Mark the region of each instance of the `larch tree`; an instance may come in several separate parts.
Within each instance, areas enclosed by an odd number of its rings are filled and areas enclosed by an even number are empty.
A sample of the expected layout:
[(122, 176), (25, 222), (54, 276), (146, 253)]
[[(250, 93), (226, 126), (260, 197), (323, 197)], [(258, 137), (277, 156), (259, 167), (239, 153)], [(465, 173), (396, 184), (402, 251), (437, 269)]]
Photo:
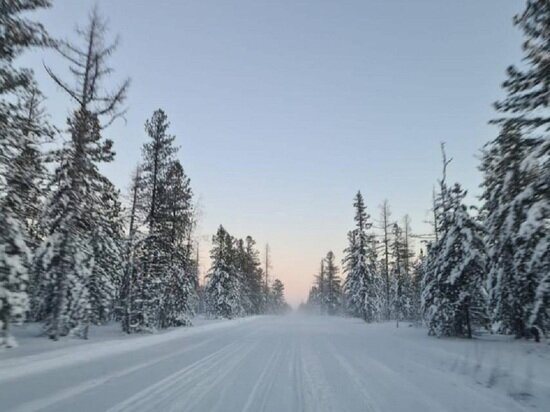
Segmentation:
[(382, 251), (381, 255), (382, 261), (381, 267), (382, 271), (383, 306), (384, 316), (385, 320), (389, 320), (391, 316), (391, 290), (390, 267), (390, 253), (391, 213), (389, 203), (386, 199), (380, 207), (381, 213), (380, 221), (382, 232)]
[(47, 71), (56, 84), (75, 102), (76, 107), (68, 120), (68, 133), (71, 139), (56, 153), (58, 164), (53, 179), (54, 189), (49, 197), (42, 223), (46, 230), (46, 235), (36, 254), (34, 264), (40, 284), (38, 290), (40, 303), (38, 307), (39, 315), (45, 322), (46, 334), (55, 341), (61, 336), (71, 334), (87, 337), (88, 325), (93, 320), (89, 286), (92, 282), (101, 283), (104, 279), (94, 279), (100, 272), (94, 270), (95, 258), (94, 243), (106, 241), (95, 237), (100, 235), (94, 228), (97, 220), (103, 212), (100, 198), (105, 179), (98, 170), (98, 163), (114, 160), (113, 142), (102, 137), (101, 131), (124, 113), (121, 106), (125, 99), (129, 84), (128, 79), (112, 92), (104, 92), (103, 83), (112, 70), (108, 65), (108, 60), (116, 48), (118, 42), (106, 46), (104, 39), (107, 27), (95, 8), (90, 14), (86, 28), (76, 30), (82, 41), (82, 46), (66, 42), (57, 42), (57, 51), (69, 62), (69, 69), (75, 78), (75, 86), (71, 85), (46, 66)]

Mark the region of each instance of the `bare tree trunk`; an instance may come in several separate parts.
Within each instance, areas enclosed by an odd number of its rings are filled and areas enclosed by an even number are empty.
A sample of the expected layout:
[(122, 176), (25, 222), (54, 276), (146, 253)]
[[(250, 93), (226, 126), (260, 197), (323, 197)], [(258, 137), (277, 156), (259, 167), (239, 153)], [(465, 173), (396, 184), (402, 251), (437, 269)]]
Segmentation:
[(385, 292), (385, 316), (388, 321), (390, 318), (390, 290), (389, 267), (389, 224), (390, 226), (389, 219), (391, 214), (389, 207), (389, 202), (385, 199), (381, 207), (382, 213), (383, 244), (384, 249), (383, 256)]

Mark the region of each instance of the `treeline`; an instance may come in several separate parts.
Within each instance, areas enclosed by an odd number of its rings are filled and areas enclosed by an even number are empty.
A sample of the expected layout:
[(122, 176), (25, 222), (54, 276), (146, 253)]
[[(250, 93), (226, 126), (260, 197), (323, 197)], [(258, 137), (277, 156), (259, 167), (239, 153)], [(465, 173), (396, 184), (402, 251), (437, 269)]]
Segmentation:
[(255, 246), (255, 242), (249, 235), (244, 239), (235, 239), (221, 225), (212, 240), (213, 246), (211, 253), (212, 266), (207, 276), (208, 280), (205, 290), (205, 297), (207, 312), (212, 316), (230, 318), (246, 315), (268, 313), (283, 314), (291, 310), (284, 297), (284, 284), (276, 278), (270, 286), (268, 282), (267, 275), (262, 269), (258, 251)]
[[(77, 42), (52, 39), (42, 25), (26, 18), (27, 13), (52, 6), (50, 0), (15, 0), (2, 3), (0, 18), (0, 193), (0, 347), (16, 345), (10, 333), (10, 326), (26, 320), (42, 322), (47, 336), (55, 340), (67, 335), (87, 337), (89, 327), (117, 319), (125, 332), (132, 333), (189, 324), (194, 312), (201, 311), (217, 316), (230, 317), (285, 310), (284, 287), (280, 281), (261, 284), (262, 274), (252, 238), (237, 241), (221, 232), (214, 236), (213, 263), (206, 286), (199, 285), (198, 251), (195, 239), (196, 216), (190, 180), (177, 156), (178, 148), (169, 132), (169, 120), (163, 109), (156, 110), (144, 124), (148, 140), (142, 147), (142, 158), (132, 177), (128, 205), (123, 206), (120, 192), (99, 169), (99, 164), (114, 161), (113, 141), (104, 137), (105, 128), (125, 114), (124, 104), (130, 83), (128, 79), (110, 90), (107, 84), (112, 71), (109, 61), (118, 44), (106, 42), (107, 26), (94, 8), (86, 25), (77, 31)], [(57, 128), (48, 121), (43, 97), (30, 68), (17, 68), (15, 59), (29, 48), (54, 48), (64, 60), (73, 78), (72, 83), (46, 66), (47, 73), (73, 104), (66, 126)]]
[(346, 279), (341, 288), (331, 252), (324, 261), (309, 296), (308, 306), (324, 313), (346, 313), (369, 322), (381, 320), (411, 320), (425, 323), (433, 336), (471, 336), (476, 327), (520, 337), (539, 339), (543, 334), (550, 335), (550, 134), (549, 92), (550, 4), (547, 0), (527, 0), (525, 10), (513, 20), (524, 32), (524, 58), (521, 67), (509, 66), (503, 87), (507, 96), (494, 105), (500, 116), (491, 122), (500, 128), (498, 136), (483, 147), (479, 169), (484, 174), (479, 208), (468, 207), (464, 202), (466, 191), (457, 183), (448, 185), (445, 173), (449, 164), (443, 149), (443, 174), (434, 197), (433, 215), (434, 233), (426, 248), (427, 252), (413, 260), (408, 219), (401, 225), (390, 221), (387, 204), (382, 207), (382, 234), (375, 235), (360, 192), (355, 198), (355, 228), (347, 234), (349, 243), (343, 263)]

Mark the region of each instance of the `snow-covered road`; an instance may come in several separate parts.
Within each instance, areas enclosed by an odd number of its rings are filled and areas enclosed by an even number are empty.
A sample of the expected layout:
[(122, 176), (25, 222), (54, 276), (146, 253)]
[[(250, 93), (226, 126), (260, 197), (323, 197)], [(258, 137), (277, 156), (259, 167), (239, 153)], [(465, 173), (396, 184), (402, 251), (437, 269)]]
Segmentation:
[(291, 316), (287, 317), (262, 317), (224, 322), (133, 339), (93, 343), (31, 355), (0, 360), (0, 411), (7, 411), (221, 411), (225, 412), (238, 411), (411, 411), (473, 411), (492, 412), (532, 410), (550, 402), (549, 361), (548, 346), (495, 340), (474, 342), (428, 338), (423, 330), (403, 326), (397, 330), (393, 324), (367, 325), (358, 320), (337, 318)]

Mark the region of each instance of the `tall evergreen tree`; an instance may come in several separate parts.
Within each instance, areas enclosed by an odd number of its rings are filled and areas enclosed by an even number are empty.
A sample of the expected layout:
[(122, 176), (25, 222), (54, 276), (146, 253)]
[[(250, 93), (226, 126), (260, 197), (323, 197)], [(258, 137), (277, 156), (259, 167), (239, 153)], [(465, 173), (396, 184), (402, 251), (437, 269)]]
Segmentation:
[(20, 190), (31, 183), (31, 165), (23, 161), (29, 150), (34, 149), (34, 135), (27, 132), (24, 126), (26, 96), (36, 90), (31, 69), (16, 68), (15, 61), (23, 52), (32, 47), (48, 45), (50, 41), (46, 32), (42, 25), (23, 17), (24, 13), (51, 6), (49, 0), (19, 0), (2, 3), (0, 17), (0, 198), (0, 346), (14, 346), (15, 342), (10, 333), (10, 324), (22, 321), (28, 309), (29, 252), (28, 245), (29, 239), (25, 230), (25, 217), (22, 211), (27, 207), (25, 193)]
[(550, 46), (550, 5), (545, 0), (528, 0), (524, 11), (515, 17), (514, 22), (524, 33), (525, 39), (523, 44), (524, 62), (521, 67), (510, 66), (503, 86), (508, 95), (494, 105), (502, 116), (493, 122), (500, 123), (501, 129), (499, 136), (485, 147), (481, 168), (484, 174), (483, 213), (488, 234), (487, 239), (490, 257), (489, 287), (491, 316), (494, 330), (514, 334), (518, 337), (529, 336), (533, 330), (546, 331), (550, 330), (550, 313), (545, 307), (550, 298), (550, 293), (545, 276), (550, 269), (550, 235), (547, 223), (550, 218), (550, 140), (549, 133), (550, 114), (548, 110), (549, 88), (548, 50)]
[(111, 320), (114, 310), (116, 294), (120, 287), (123, 274), (123, 252), (123, 225), (122, 208), (119, 198), (119, 192), (108, 179), (103, 180), (97, 190), (99, 197), (97, 217), (92, 232), (91, 241), (94, 259), (93, 269), (87, 283), (90, 297), (90, 321), (94, 324), (101, 324)]
[(327, 314), (334, 315), (340, 311), (341, 307), (341, 283), (339, 275), (338, 276), (339, 269), (336, 264), (336, 259), (333, 252), (329, 251), (326, 256), (325, 261), (325, 267), (324, 274), (325, 282), (324, 305), (326, 308)]
[(146, 234), (136, 246), (135, 252), (131, 252), (136, 264), (128, 269), (140, 280), (135, 282), (132, 276), (126, 276), (127, 288), (135, 288), (134, 292), (128, 293), (132, 300), (125, 303), (126, 308), (133, 307), (138, 314), (134, 321), (132, 330), (147, 330), (172, 326), (190, 324), (197, 298), (198, 281), (196, 263), (193, 259), (193, 249), (192, 234), (195, 224), (194, 212), (190, 182), (180, 162), (175, 157), (178, 148), (174, 146), (175, 137), (167, 133), (170, 125), (166, 113), (159, 108), (145, 124), (145, 129), (150, 139), (143, 147), (143, 163), (141, 167), (140, 181), (135, 193), (134, 220), (138, 217), (139, 211), (143, 211)]
[(213, 245), (211, 252), (212, 265), (208, 274), (208, 282), (206, 288), (208, 307), (208, 311), (211, 316), (226, 318), (233, 318), (242, 315), (243, 311), (240, 298), (241, 291), (241, 287), (238, 274), (234, 265), (234, 244), (232, 236), (221, 225), (217, 232), (213, 237), (212, 241)]
[(408, 307), (410, 303), (407, 298), (407, 281), (405, 269), (405, 257), (406, 253), (402, 230), (395, 222), (392, 226), (392, 237), (390, 245), (391, 255), (392, 260), (391, 262), (390, 277), (392, 285), (391, 286), (391, 304), (393, 316), (395, 318), (397, 326), (399, 326), (399, 322), (405, 318)]
[(251, 236), (246, 236), (244, 249), (245, 253), (244, 270), (244, 278), (247, 286), (248, 300), (251, 305), (251, 314), (259, 314), (264, 312), (266, 310), (263, 297), (263, 273), (259, 256), (259, 253), (255, 247), (256, 243)]
[(419, 323), (422, 319), (422, 285), (423, 285), (426, 267), (426, 258), (422, 249), (417, 261), (413, 263), (412, 267), (411, 286), (411, 308), (410, 317), (414, 322)]
[(466, 208), (462, 203), (465, 193), (458, 184), (451, 189), (446, 191), (446, 196), (443, 200), (445, 213), (442, 217), (442, 230), (436, 250), (438, 255), (432, 253), (431, 257), (433, 261), (429, 267), (431, 282), (430, 288), (431, 300), (427, 309), (427, 319), (430, 333), (440, 336), (463, 336), (472, 337), (472, 326), (485, 326), (487, 317), (485, 313), (486, 303), (483, 291), (484, 276), (487, 265), (486, 251), (483, 236), (483, 228), (468, 213)]
[(276, 314), (283, 314), (289, 310), (289, 306), (285, 300), (284, 291), (284, 285), (279, 279), (275, 279), (272, 286), (271, 291), (272, 296), (271, 300), (272, 304), (272, 312)]
[[(74, 88), (48, 68), (51, 77), (76, 103), (77, 107), (68, 120), (70, 140), (57, 154), (59, 165), (56, 170), (53, 183), (54, 189), (49, 198), (42, 223), (46, 230), (46, 235), (35, 257), (35, 266), (40, 285), (37, 291), (40, 302), (38, 306), (39, 317), (45, 320), (47, 335), (54, 340), (69, 333), (86, 337), (92, 311), (90, 297), (90, 281), (94, 275), (95, 252), (104, 248), (94, 248), (94, 227), (101, 214), (105, 212), (101, 207), (101, 195), (104, 178), (98, 171), (97, 163), (113, 161), (112, 140), (102, 139), (101, 130), (124, 112), (120, 110), (130, 83), (125, 82), (112, 93), (103, 92), (103, 82), (112, 69), (108, 67), (107, 60), (116, 48), (116, 42), (106, 47), (104, 40), (106, 25), (95, 8), (85, 28), (77, 31), (83, 41), (83, 47), (63, 41), (57, 44), (57, 50), (68, 60), (76, 81)], [(105, 119), (103, 126), (100, 119)]]
[(376, 262), (376, 252), (373, 246), (375, 237), (367, 232), (372, 227), (366, 209), (362, 195), (358, 192), (354, 200), (355, 215), (354, 219), (357, 227), (348, 234), (349, 246), (345, 251), (344, 266), (347, 275), (344, 287), (347, 309), (353, 316), (359, 317), (368, 322), (375, 320), (378, 316), (379, 299), (380, 300), (375, 262)]
[(193, 226), (192, 191), (190, 185), (190, 180), (186, 175), (180, 162), (176, 159), (169, 166), (162, 189), (159, 193), (160, 200), (158, 213), (162, 220), (158, 223), (163, 232), (167, 233), (170, 258), (168, 270), (170, 274), (164, 286), (164, 305), (161, 309), (161, 327), (184, 325), (190, 324), (190, 318), (193, 314), (193, 306), (196, 299), (196, 280), (193, 275), (192, 252), (189, 240)]

